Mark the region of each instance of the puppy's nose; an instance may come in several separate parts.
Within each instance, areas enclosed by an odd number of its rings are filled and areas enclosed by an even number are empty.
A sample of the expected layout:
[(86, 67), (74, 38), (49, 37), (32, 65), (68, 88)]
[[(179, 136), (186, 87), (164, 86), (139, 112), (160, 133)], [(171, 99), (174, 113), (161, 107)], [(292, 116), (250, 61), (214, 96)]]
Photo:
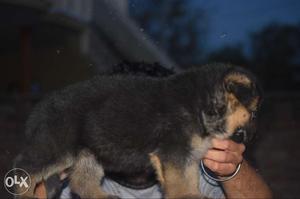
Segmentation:
[(243, 128), (239, 127), (230, 138), (231, 139), (235, 142), (238, 143), (245, 143), (247, 139), (247, 131)]

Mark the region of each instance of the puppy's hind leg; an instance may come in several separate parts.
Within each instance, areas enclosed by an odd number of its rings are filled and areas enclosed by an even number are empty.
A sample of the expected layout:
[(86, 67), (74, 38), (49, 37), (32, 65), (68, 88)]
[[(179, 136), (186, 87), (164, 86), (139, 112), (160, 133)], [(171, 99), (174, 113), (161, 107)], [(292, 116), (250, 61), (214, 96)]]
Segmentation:
[[(34, 193), (37, 183), (41, 182), (54, 174), (59, 173), (68, 168), (72, 166), (74, 157), (69, 153), (64, 154), (66, 155), (61, 155), (61, 157), (53, 158), (48, 163), (48, 159), (44, 155), (43, 157), (43, 153), (36, 152), (35, 148), (30, 147), (22, 153), (18, 155), (14, 161), (14, 165), (13, 168), (21, 169), (29, 174), (29, 189), (24, 186), (20, 186), (14, 185), (14, 191), (17, 195), (16, 194), (15, 198), (35, 198)], [(15, 173), (18, 176), (23, 174)]]
[(104, 176), (104, 171), (101, 165), (96, 160), (94, 155), (86, 149), (83, 149), (79, 154), (70, 174), (70, 187), (72, 191), (76, 193), (82, 198), (96, 199), (111, 198), (111, 199), (119, 197), (117, 197), (109, 195), (102, 190), (100, 186), (101, 180)]

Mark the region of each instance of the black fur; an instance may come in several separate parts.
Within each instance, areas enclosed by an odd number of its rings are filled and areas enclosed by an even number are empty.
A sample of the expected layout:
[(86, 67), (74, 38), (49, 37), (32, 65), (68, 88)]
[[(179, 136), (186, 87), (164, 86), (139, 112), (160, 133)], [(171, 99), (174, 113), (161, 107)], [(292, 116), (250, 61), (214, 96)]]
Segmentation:
[[(87, 81), (70, 86), (60, 91), (56, 91), (36, 106), (29, 118), (26, 126), (27, 142), (27, 147), (22, 153), (22, 159), (17, 161), (17, 165), (32, 174), (38, 173), (42, 169), (54, 164), (66, 154), (71, 154), (75, 157), (80, 150), (87, 148), (94, 153), (98, 161), (107, 172), (120, 172), (126, 174), (154, 172), (150, 163), (148, 153), (157, 152), (163, 161), (168, 161), (178, 165), (185, 165), (191, 154), (191, 148), (190, 143), (192, 134), (196, 133), (201, 137), (223, 133), (224, 129), (226, 106), (224, 98), (224, 91), (229, 88), (224, 86), (223, 79), (224, 75), (232, 71), (238, 70), (244, 73), (244, 69), (222, 64), (213, 64), (162, 79), (144, 78), (129, 76), (113, 76), (109, 77), (97, 76)], [(236, 94), (241, 92), (241, 100), (244, 96), (251, 95), (257, 91), (232, 88)], [(247, 103), (248, 96), (241, 101)], [(207, 120), (203, 122), (203, 113)]]

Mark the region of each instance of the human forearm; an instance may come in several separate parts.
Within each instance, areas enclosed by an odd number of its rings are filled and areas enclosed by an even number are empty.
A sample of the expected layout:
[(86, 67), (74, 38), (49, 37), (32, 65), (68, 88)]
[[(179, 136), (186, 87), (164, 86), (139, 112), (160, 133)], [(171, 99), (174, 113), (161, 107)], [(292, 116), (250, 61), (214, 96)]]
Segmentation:
[(238, 174), (232, 179), (223, 183), (223, 185), (227, 198), (240, 198), (238, 199), (247, 198), (272, 198), (272, 194), (270, 189), (267, 185), (263, 180), (260, 175), (258, 175), (252, 167), (244, 160), (242, 164), (241, 168)]
[[(237, 168), (238, 164), (242, 162), (243, 158), (243, 153), (246, 147), (242, 144), (237, 143), (231, 140), (224, 140), (212, 139), (212, 148), (208, 151), (203, 160), (204, 164), (218, 176), (221, 178), (227, 178), (234, 173)], [(223, 182), (223, 185), (227, 198), (266, 198), (272, 198), (271, 192), (269, 188), (263, 180), (248, 163), (244, 160), (242, 164), (241, 168), (235, 177), (227, 181)]]

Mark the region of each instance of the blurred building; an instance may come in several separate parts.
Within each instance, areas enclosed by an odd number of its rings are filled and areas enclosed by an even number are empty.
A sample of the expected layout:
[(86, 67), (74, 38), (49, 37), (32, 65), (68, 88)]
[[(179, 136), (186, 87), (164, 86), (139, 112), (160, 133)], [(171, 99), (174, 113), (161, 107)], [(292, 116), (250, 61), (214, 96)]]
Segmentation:
[(110, 69), (111, 66), (123, 60), (158, 62), (166, 66), (176, 66), (173, 62), (147, 38), (142, 29), (138, 28), (133, 21), (129, 18), (127, 8), (127, 0), (15, 0), (0, 0), (0, 63), (1, 67), (0, 86), (0, 90), (5, 90), (9, 91), (18, 89), (27, 92), (30, 90), (51, 90), (79, 80), (87, 78), (91, 73), (98, 72), (104, 72)]

